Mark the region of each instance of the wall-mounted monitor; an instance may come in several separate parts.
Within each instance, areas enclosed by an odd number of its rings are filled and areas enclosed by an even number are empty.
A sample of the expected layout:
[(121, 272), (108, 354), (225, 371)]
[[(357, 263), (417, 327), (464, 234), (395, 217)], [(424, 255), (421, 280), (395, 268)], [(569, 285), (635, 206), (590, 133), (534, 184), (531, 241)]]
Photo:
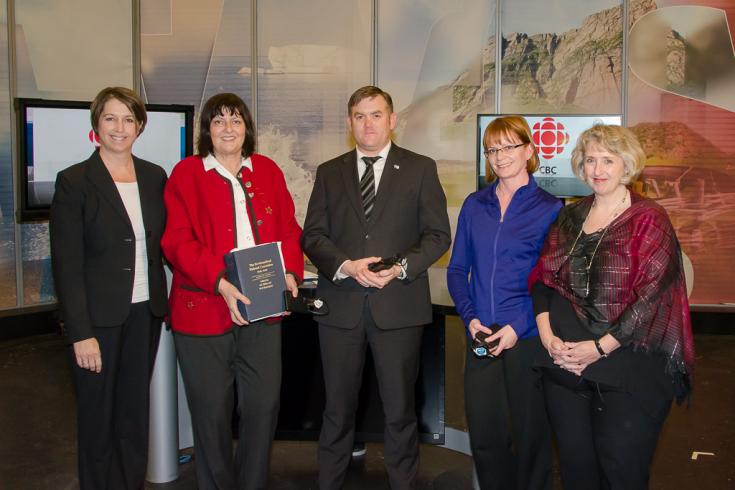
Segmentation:
[[(48, 219), (57, 173), (69, 166), (87, 159), (99, 144), (90, 124), (90, 102), (42, 100), (38, 99), (16, 99), (16, 108), (19, 121), (18, 156), (19, 176), (18, 183), (20, 200), (19, 221), (32, 221)], [(187, 105), (152, 105), (146, 105), (148, 121), (144, 131), (135, 142), (132, 152), (138, 157), (160, 165), (169, 173), (175, 164), (186, 156), (192, 154), (193, 144), (193, 125), (194, 107)]]
[[(592, 192), (588, 186), (575, 177), (571, 168), (571, 154), (580, 133), (596, 124), (618, 125), (622, 124), (622, 115), (523, 115), (531, 128), (533, 140), (538, 150), (541, 165), (534, 175), (538, 185), (557, 197), (568, 197), (588, 195)], [(495, 114), (477, 114), (477, 184), (479, 190), (487, 185), (485, 172), (486, 170), (482, 139), (485, 130), (491, 121), (502, 116)]]

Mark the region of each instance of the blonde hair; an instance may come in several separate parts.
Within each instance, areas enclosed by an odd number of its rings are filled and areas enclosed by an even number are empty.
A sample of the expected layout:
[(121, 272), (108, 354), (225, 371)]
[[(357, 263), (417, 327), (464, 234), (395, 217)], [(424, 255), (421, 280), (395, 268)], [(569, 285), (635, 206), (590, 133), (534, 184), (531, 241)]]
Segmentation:
[[(532, 140), (532, 136), (530, 128), (526, 120), (520, 116), (513, 115), (511, 116), (505, 116), (494, 119), (485, 129), (483, 137), (483, 146), (486, 151), (491, 145), (492, 141), (497, 141), (504, 137), (510, 140), (520, 140), (520, 142), (531, 146), (533, 150), (533, 154), (527, 162), (527, 171), (532, 174), (539, 168), (540, 163), (537, 150)], [(488, 183), (493, 182), (497, 177), (493, 172), (488, 158), (486, 156), (486, 174), (485, 178)]]
[(621, 182), (626, 185), (635, 180), (645, 166), (646, 155), (635, 135), (627, 128), (616, 125), (609, 125), (597, 124), (581, 133), (572, 152), (571, 164), (573, 173), (581, 180), (585, 181), (584, 165), (585, 153), (590, 144), (597, 144), (609, 152), (622, 158), (626, 170)]

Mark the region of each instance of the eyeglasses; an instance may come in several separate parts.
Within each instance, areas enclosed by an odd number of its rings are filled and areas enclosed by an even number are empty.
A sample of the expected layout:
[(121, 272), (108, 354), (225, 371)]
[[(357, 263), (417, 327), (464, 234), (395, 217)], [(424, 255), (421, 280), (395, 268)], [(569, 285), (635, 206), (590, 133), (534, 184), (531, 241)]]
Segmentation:
[(519, 147), (526, 145), (528, 143), (522, 143), (514, 145), (508, 145), (498, 148), (489, 148), (484, 151), (484, 155), (488, 158), (492, 156), (498, 155), (504, 152), (507, 153)]

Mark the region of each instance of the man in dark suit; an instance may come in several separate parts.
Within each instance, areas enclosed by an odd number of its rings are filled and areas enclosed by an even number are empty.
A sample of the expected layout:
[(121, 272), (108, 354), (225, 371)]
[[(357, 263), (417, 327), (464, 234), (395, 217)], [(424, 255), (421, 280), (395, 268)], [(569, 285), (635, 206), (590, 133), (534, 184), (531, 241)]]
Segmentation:
[[(448, 248), (451, 240), (445, 196), (438, 179), (436, 164), (432, 159), (401, 148), (391, 142), (390, 135), (397, 122), (390, 95), (376, 87), (368, 86), (357, 90), (348, 101), (348, 125), (356, 142), (356, 149), (323, 164), (318, 168), (305, 222), (302, 243), (304, 251), (319, 270), (318, 294), (327, 300), (330, 310), (328, 315), (319, 318), (319, 331), (326, 395), (326, 402), (319, 444), (319, 485), (322, 490), (341, 489), (350, 459), (355, 429), (355, 419), (366, 349), (369, 344), (373, 356), (385, 417), (384, 445), (385, 463), (391, 487), (395, 490), (415, 488), (418, 460), (417, 422), (414, 397), (423, 327), (433, 320), (427, 270)], [(372, 272), (368, 267), (382, 258), (395, 257), (395, 261), (382, 271)]]

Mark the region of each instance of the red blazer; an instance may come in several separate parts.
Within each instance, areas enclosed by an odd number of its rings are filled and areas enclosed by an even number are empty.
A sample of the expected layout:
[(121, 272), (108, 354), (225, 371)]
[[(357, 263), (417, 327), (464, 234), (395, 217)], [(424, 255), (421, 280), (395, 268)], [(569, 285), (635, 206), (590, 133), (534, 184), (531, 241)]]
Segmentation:
[[(165, 187), (164, 200), (167, 211), (167, 220), (161, 243), (164, 254), (173, 269), (173, 281), (169, 298), (170, 320), (173, 331), (195, 335), (217, 335), (225, 333), (234, 326), (225, 302), (217, 292), (218, 281), (225, 275), (224, 255), (234, 248), (236, 232), (232, 184), (215, 170), (205, 171), (202, 159), (197, 155), (183, 160), (176, 165)], [(304, 262), (300, 244), (301, 229), (294, 218), (294, 205), (282, 172), (275, 162), (260, 154), (253, 154), (251, 158), (253, 171), (243, 167), (241, 180), (248, 193), (249, 200), (248, 207), (251, 226), (257, 243), (281, 241), (286, 269), (300, 280), (303, 278)]]

